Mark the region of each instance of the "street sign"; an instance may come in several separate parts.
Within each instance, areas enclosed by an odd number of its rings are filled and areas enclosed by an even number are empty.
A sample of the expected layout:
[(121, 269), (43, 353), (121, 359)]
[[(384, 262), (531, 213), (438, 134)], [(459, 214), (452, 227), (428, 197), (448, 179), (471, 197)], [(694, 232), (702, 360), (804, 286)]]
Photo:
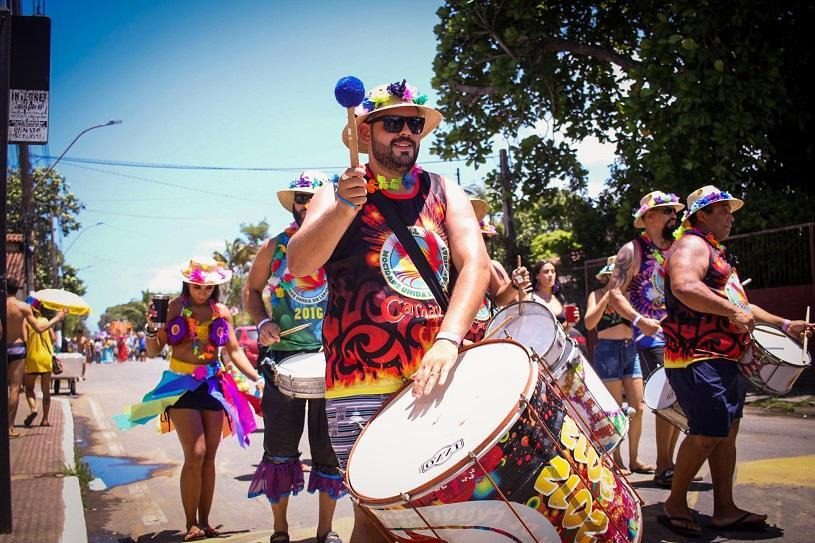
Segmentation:
[(48, 142), (49, 98), (49, 91), (45, 90), (15, 89), (10, 89), (9, 98), (9, 126), (8, 139), (10, 143), (21, 143), (44, 144)]
[(11, 52), (9, 82), (9, 102), (8, 143), (47, 144), (48, 140), (49, 108), (51, 18), (40, 16), (12, 16), (11, 33)]

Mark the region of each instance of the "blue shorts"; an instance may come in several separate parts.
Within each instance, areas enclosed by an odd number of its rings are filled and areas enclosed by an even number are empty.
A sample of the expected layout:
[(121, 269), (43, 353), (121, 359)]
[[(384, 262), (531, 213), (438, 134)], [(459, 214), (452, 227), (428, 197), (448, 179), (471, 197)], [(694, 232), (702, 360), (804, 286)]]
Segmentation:
[(619, 340), (599, 339), (596, 344), (594, 358), (594, 368), (601, 380), (621, 380), (625, 378), (642, 378), (642, 373), (636, 349), (633, 340)]
[(666, 368), (666, 374), (679, 404), (687, 416), (690, 434), (712, 437), (727, 437), (734, 422), (742, 416), (747, 388), (747, 383), (740, 373), (737, 362), (721, 358), (698, 361), (683, 369)]

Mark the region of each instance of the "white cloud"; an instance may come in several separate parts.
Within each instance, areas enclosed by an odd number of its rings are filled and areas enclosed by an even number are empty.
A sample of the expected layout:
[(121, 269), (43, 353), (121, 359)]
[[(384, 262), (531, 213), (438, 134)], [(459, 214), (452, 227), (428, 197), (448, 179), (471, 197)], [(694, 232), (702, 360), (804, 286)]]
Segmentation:
[(152, 276), (147, 283), (147, 289), (152, 292), (174, 292), (179, 291), (181, 284), (180, 270), (184, 264), (180, 263), (175, 266), (154, 269), (152, 271)]
[(579, 160), (586, 168), (590, 168), (598, 166), (608, 167), (613, 161), (615, 157), (615, 146), (611, 143), (601, 143), (595, 136), (591, 136), (581, 141), (577, 148), (577, 155)]

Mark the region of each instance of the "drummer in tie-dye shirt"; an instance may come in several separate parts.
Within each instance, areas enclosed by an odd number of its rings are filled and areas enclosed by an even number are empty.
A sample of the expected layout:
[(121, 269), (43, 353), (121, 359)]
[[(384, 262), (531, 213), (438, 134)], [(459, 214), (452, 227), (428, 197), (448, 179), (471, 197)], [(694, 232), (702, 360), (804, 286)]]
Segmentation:
[(687, 492), (692, 479), (707, 459), (717, 499), (709, 527), (723, 530), (762, 530), (766, 525), (766, 515), (751, 513), (739, 508), (733, 500), (733, 477), (736, 459), (736, 441), (746, 393), (746, 385), (737, 366), (750, 344), (750, 332), (757, 321), (769, 324), (798, 339), (812, 332), (815, 326), (801, 321), (789, 321), (749, 303), (729, 254), (720, 243), (729, 237), (734, 220), (733, 213), (743, 206), (743, 201), (709, 184), (693, 192), (688, 198), (688, 210), (674, 250), (666, 263), (666, 293), (667, 316), (662, 324), (666, 338), (665, 362), (666, 374), (679, 404), (687, 415), (689, 431), (678, 452), (670, 497), (665, 502), (660, 522), (682, 535), (698, 536), (701, 531), (687, 502)]

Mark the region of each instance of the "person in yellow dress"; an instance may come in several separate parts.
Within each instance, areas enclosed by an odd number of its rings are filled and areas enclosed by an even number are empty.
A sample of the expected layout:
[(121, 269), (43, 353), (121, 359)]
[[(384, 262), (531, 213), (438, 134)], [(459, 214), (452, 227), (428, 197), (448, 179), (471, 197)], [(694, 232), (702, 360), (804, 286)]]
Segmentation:
[[(42, 332), (38, 332), (29, 324), (25, 323), (26, 351), (24, 385), (26, 399), (31, 412), (24, 420), (24, 425), (29, 428), (38, 414), (36, 397), (34, 389), (39, 375), (42, 394), (42, 417), (40, 421), (40, 426), (50, 426), (49, 418), (50, 406), (50, 390), (52, 366), (52, 359), (54, 350), (53, 345), (56, 337), (53, 329), (49, 328)], [(35, 319), (42, 325), (47, 325), (49, 321), (40, 313), (40, 301), (30, 297), (27, 301), (31, 306)]]

